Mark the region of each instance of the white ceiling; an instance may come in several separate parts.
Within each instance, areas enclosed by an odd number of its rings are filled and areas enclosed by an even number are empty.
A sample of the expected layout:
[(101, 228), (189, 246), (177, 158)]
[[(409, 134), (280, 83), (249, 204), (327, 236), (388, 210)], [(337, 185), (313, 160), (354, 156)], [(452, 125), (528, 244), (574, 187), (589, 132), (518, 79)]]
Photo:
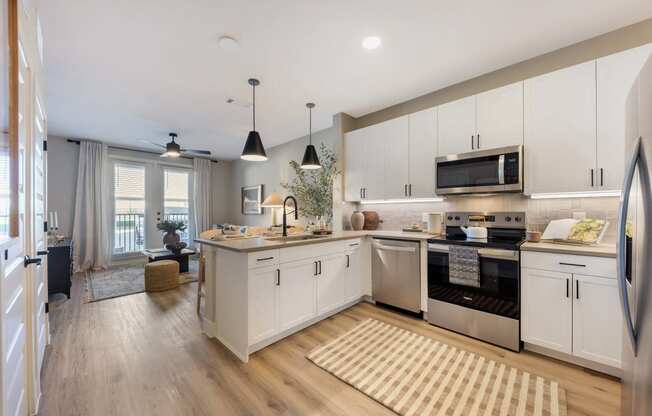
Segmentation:
[[(142, 147), (141, 138), (164, 142), (169, 131), (178, 131), (183, 146), (210, 149), (217, 158), (238, 158), (251, 125), (249, 76), (260, 77), (261, 85), (257, 90), (257, 127), (267, 148), (307, 134), (306, 101), (318, 103), (312, 114), (314, 131), (331, 126), (332, 115), (341, 111), (357, 117), (446, 86), (645, 19), (652, 16), (651, 0), (409, 0), (232, 0), (42, 0), (39, 4), (45, 38), (50, 134), (97, 139), (112, 143)], [(227, 34), (236, 38), (242, 47), (234, 53), (219, 49), (217, 37)], [(377, 51), (362, 50), (361, 40), (368, 35), (381, 36), (383, 44)], [(226, 104), (229, 96), (241, 104)]]

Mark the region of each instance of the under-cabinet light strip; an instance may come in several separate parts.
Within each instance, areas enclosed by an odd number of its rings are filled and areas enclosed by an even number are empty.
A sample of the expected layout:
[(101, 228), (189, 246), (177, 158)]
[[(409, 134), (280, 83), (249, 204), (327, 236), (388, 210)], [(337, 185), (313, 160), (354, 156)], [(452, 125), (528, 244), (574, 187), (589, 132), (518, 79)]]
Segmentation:
[(608, 197), (620, 197), (621, 193), (620, 191), (601, 191), (597, 192), (578, 192), (556, 193), (549, 193), (531, 194), (530, 197), (532, 199), (552, 199), (575, 198), (585, 198)]
[(422, 203), (441, 202), (445, 200), (442, 198), (422, 198), (418, 199), (397, 199), (375, 200), (363, 200), (358, 202), (363, 205), (372, 204), (409, 204)]

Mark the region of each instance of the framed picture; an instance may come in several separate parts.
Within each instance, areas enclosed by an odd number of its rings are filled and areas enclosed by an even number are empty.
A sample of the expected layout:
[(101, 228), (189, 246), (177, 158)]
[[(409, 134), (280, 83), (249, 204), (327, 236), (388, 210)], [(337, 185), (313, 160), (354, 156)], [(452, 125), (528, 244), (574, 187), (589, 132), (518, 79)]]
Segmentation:
[(263, 184), (255, 186), (245, 187), (241, 187), (241, 200), (242, 214), (247, 215), (258, 215), (262, 214), (262, 207), (261, 207), (263, 191)]

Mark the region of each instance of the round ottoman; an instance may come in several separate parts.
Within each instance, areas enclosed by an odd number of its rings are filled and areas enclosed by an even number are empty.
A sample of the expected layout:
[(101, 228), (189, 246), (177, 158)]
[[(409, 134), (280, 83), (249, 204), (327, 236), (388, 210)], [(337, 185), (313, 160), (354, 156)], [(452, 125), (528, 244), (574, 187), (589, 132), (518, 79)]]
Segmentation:
[(162, 291), (177, 288), (179, 285), (179, 263), (174, 260), (160, 260), (145, 264), (145, 290), (149, 292)]

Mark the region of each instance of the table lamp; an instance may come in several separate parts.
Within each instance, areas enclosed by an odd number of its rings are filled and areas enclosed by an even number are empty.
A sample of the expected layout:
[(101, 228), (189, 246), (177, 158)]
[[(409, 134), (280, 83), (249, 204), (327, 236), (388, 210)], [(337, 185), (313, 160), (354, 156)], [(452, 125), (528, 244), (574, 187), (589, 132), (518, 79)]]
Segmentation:
[(283, 206), (282, 196), (277, 192), (273, 192), (266, 198), (261, 205), (263, 207), (272, 209), (272, 226), (277, 226), (276, 213), (275, 209)]

